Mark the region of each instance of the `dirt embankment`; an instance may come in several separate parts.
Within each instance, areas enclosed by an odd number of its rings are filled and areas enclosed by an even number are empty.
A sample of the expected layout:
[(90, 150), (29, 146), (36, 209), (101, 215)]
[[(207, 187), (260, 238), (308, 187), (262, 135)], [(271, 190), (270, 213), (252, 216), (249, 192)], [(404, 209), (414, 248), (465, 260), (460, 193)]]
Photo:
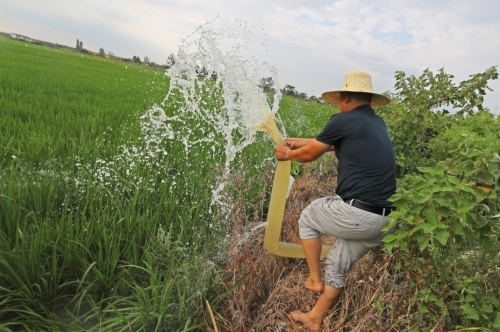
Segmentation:
[[(263, 248), (263, 227), (253, 232), (250, 230), (259, 223), (248, 225), (248, 217), (241, 218), (242, 207), (237, 206), (245, 202), (236, 201), (234, 210), (233, 223), (230, 230), (233, 236), (230, 261), (227, 268), (233, 277), (227, 288), (242, 278), (241, 283), (234, 289), (223, 305), (223, 312), (218, 312), (217, 322), (219, 331), (284, 331), (307, 331), (305, 327), (292, 321), (288, 316), (289, 312), (296, 310), (309, 311), (316, 302), (318, 295), (306, 289), (304, 284), (308, 276), (308, 269), (304, 259), (294, 259), (278, 257), (267, 253)], [(407, 297), (408, 287), (407, 283), (398, 281), (393, 269), (394, 262), (386, 251), (380, 250), (368, 254), (356, 263), (348, 276), (344, 293), (327, 315), (323, 323), (322, 331), (399, 331), (394, 324), (397, 319), (404, 320), (408, 309)], [(300, 244), (297, 221), (302, 211), (312, 200), (332, 194), (336, 184), (335, 159), (328, 157), (324, 163), (313, 167), (306, 165), (302, 177), (297, 178), (287, 202), (282, 231), (282, 241)], [(376, 299), (382, 299), (382, 308), (374, 308), (373, 304)], [(335, 239), (324, 235), (323, 243), (333, 243)]]

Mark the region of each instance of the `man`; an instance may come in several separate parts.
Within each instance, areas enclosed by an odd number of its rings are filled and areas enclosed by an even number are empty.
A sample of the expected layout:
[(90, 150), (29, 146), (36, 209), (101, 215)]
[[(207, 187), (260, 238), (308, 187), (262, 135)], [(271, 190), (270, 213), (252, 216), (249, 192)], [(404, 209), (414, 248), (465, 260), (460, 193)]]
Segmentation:
[[(355, 71), (346, 74), (341, 90), (326, 92), (322, 95), (323, 99), (338, 106), (340, 113), (333, 115), (321, 133), (314, 139), (290, 138), (285, 140), (285, 145), (274, 148), (278, 160), (291, 160), (301, 162), (309, 162), (318, 158), (327, 151), (335, 151), (338, 161), (338, 176), (336, 194), (313, 201), (302, 213), (299, 222), (299, 233), (309, 269), (310, 275), (304, 286), (310, 290), (321, 293), (313, 309), (306, 313), (295, 311), (289, 314), (292, 319), (302, 323), (313, 331), (319, 331), (323, 319), (341, 293), (345, 283), (346, 276), (354, 263), (372, 249), (376, 248), (383, 243), (382, 239), (387, 234), (394, 231), (382, 232), (390, 212), (394, 209), (388, 200), (396, 190), (396, 167), (394, 150), (384, 121), (371, 108), (389, 104), (390, 98), (372, 92), (371, 76), (363, 72)], [(333, 247), (326, 258), (324, 279), (322, 281), (320, 267), (321, 233), (333, 235), (337, 238)]]

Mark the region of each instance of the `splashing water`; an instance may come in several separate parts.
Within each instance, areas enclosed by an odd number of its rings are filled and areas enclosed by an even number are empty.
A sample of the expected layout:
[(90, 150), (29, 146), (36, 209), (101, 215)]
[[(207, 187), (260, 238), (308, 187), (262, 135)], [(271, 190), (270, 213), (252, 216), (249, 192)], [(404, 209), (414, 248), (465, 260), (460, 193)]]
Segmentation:
[[(90, 179), (75, 179), (79, 191), (84, 193), (87, 181), (100, 183), (120, 196), (142, 186), (153, 192), (157, 186), (168, 186), (171, 194), (182, 192), (185, 197), (191, 196), (186, 179), (193, 177), (203, 178), (206, 174), (200, 173), (200, 169), (222, 165), (224, 178), (229, 173), (230, 167), (244, 149), (256, 141), (256, 131), (265, 130), (266, 123), (275, 116), (281, 97), (279, 90), (272, 96), (265, 94), (259, 84), (262, 78), (271, 76), (274, 86), (278, 85), (278, 75), (274, 67), (256, 58), (263, 46), (253, 40), (252, 35), (243, 22), (231, 22), (218, 18), (201, 26), (180, 45), (175, 65), (166, 73), (170, 78), (170, 87), (163, 102), (148, 109), (141, 117), (141, 137), (118, 148), (119, 154), (98, 160), (92, 164), (78, 164), (83, 173), (91, 175)], [(226, 181), (215, 181), (212, 191), (212, 204), (222, 208), (228, 200), (224, 193)], [(272, 155), (272, 145), (269, 139), (269, 148), (258, 152), (263, 167)]]
[[(233, 23), (218, 18), (213, 21), (201, 26), (180, 45), (176, 62), (167, 73), (170, 78), (170, 89), (162, 104), (153, 106), (143, 117), (143, 128), (147, 128), (148, 136), (147, 141), (152, 145), (159, 145), (163, 139), (182, 141), (187, 155), (193, 149), (222, 149), (224, 169), (228, 172), (232, 162), (244, 148), (254, 142), (256, 130), (269, 130), (268, 122), (274, 124), (274, 119), (281, 97), (279, 90), (273, 97), (269, 98), (259, 85), (261, 78), (270, 77), (276, 86), (278, 79), (276, 68), (264, 62), (260, 64), (256, 57), (256, 43), (250, 38), (251, 34), (240, 21)], [(213, 192), (213, 200), (220, 203), (220, 194), (225, 186), (221, 181)]]
[[(156, 105), (143, 116), (169, 132), (168, 137), (178, 139), (184, 143), (186, 151), (202, 142), (207, 142), (224, 145), (225, 153), (225, 166), (227, 170), (237, 154), (254, 141), (256, 130), (263, 130), (262, 125), (276, 113), (281, 96), (280, 92), (275, 93), (271, 107), (268, 97), (259, 86), (259, 80), (265, 77), (271, 77), (277, 84), (277, 73), (275, 68), (265, 63), (259, 64), (249, 49), (254, 43), (246, 36), (249, 32), (236, 29), (226, 20), (220, 27), (220, 20), (215, 20), (200, 27), (180, 45), (176, 64), (168, 71), (171, 81), (171, 87), (162, 105)], [(191, 127), (193, 123), (198, 123), (201, 118), (211, 130), (200, 137), (195, 134)], [(172, 104), (185, 102), (174, 114), (167, 115)], [(213, 140), (217, 136), (223, 136), (222, 140)]]

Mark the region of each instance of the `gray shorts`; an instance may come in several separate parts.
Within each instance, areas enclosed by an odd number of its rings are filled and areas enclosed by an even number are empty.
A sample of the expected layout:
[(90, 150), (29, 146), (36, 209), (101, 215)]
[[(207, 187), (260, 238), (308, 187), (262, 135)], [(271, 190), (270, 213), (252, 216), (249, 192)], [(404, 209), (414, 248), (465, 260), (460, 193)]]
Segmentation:
[(325, 261), (325, 269), (324, 282), (328, 285), (337, 288), (344, 287), (345, 279), (347, 274), (355, 262), (371, 250), (376, 248), (383, 243), (382, 239), (388, 234), (394, 232), (396, 226), (386, 232), (381, 231), (389, 218), (374, 213), (368, 212), (352, 206), (342, 200), (340, 196), (335, 195), (318, 199), (314, 201), (304, 209), (299, 220), (299, 235), (301, 239), (308, 239), (320, 237), (322, 233), (331, 235), (337, 238)]

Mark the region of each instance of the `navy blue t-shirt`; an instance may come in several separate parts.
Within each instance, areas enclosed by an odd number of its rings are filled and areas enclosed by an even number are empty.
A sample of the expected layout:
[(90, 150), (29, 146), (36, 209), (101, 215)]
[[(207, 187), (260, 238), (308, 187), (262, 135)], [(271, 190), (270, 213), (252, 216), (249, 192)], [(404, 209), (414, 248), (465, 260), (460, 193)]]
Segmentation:
[(358, 199), (377, 206), (386, 207), (392, 205), (388, 200), (396, 191), (396, 169), (395, 152), (384, 121), (374, 111), (369, 105), (361, 105), (348, 112), (339, 113), (332, 116), (323, 130), (315, 139), (321, 142), (333, 146), (338, 160), (338, 176), (336, 193), (344, 199)]

